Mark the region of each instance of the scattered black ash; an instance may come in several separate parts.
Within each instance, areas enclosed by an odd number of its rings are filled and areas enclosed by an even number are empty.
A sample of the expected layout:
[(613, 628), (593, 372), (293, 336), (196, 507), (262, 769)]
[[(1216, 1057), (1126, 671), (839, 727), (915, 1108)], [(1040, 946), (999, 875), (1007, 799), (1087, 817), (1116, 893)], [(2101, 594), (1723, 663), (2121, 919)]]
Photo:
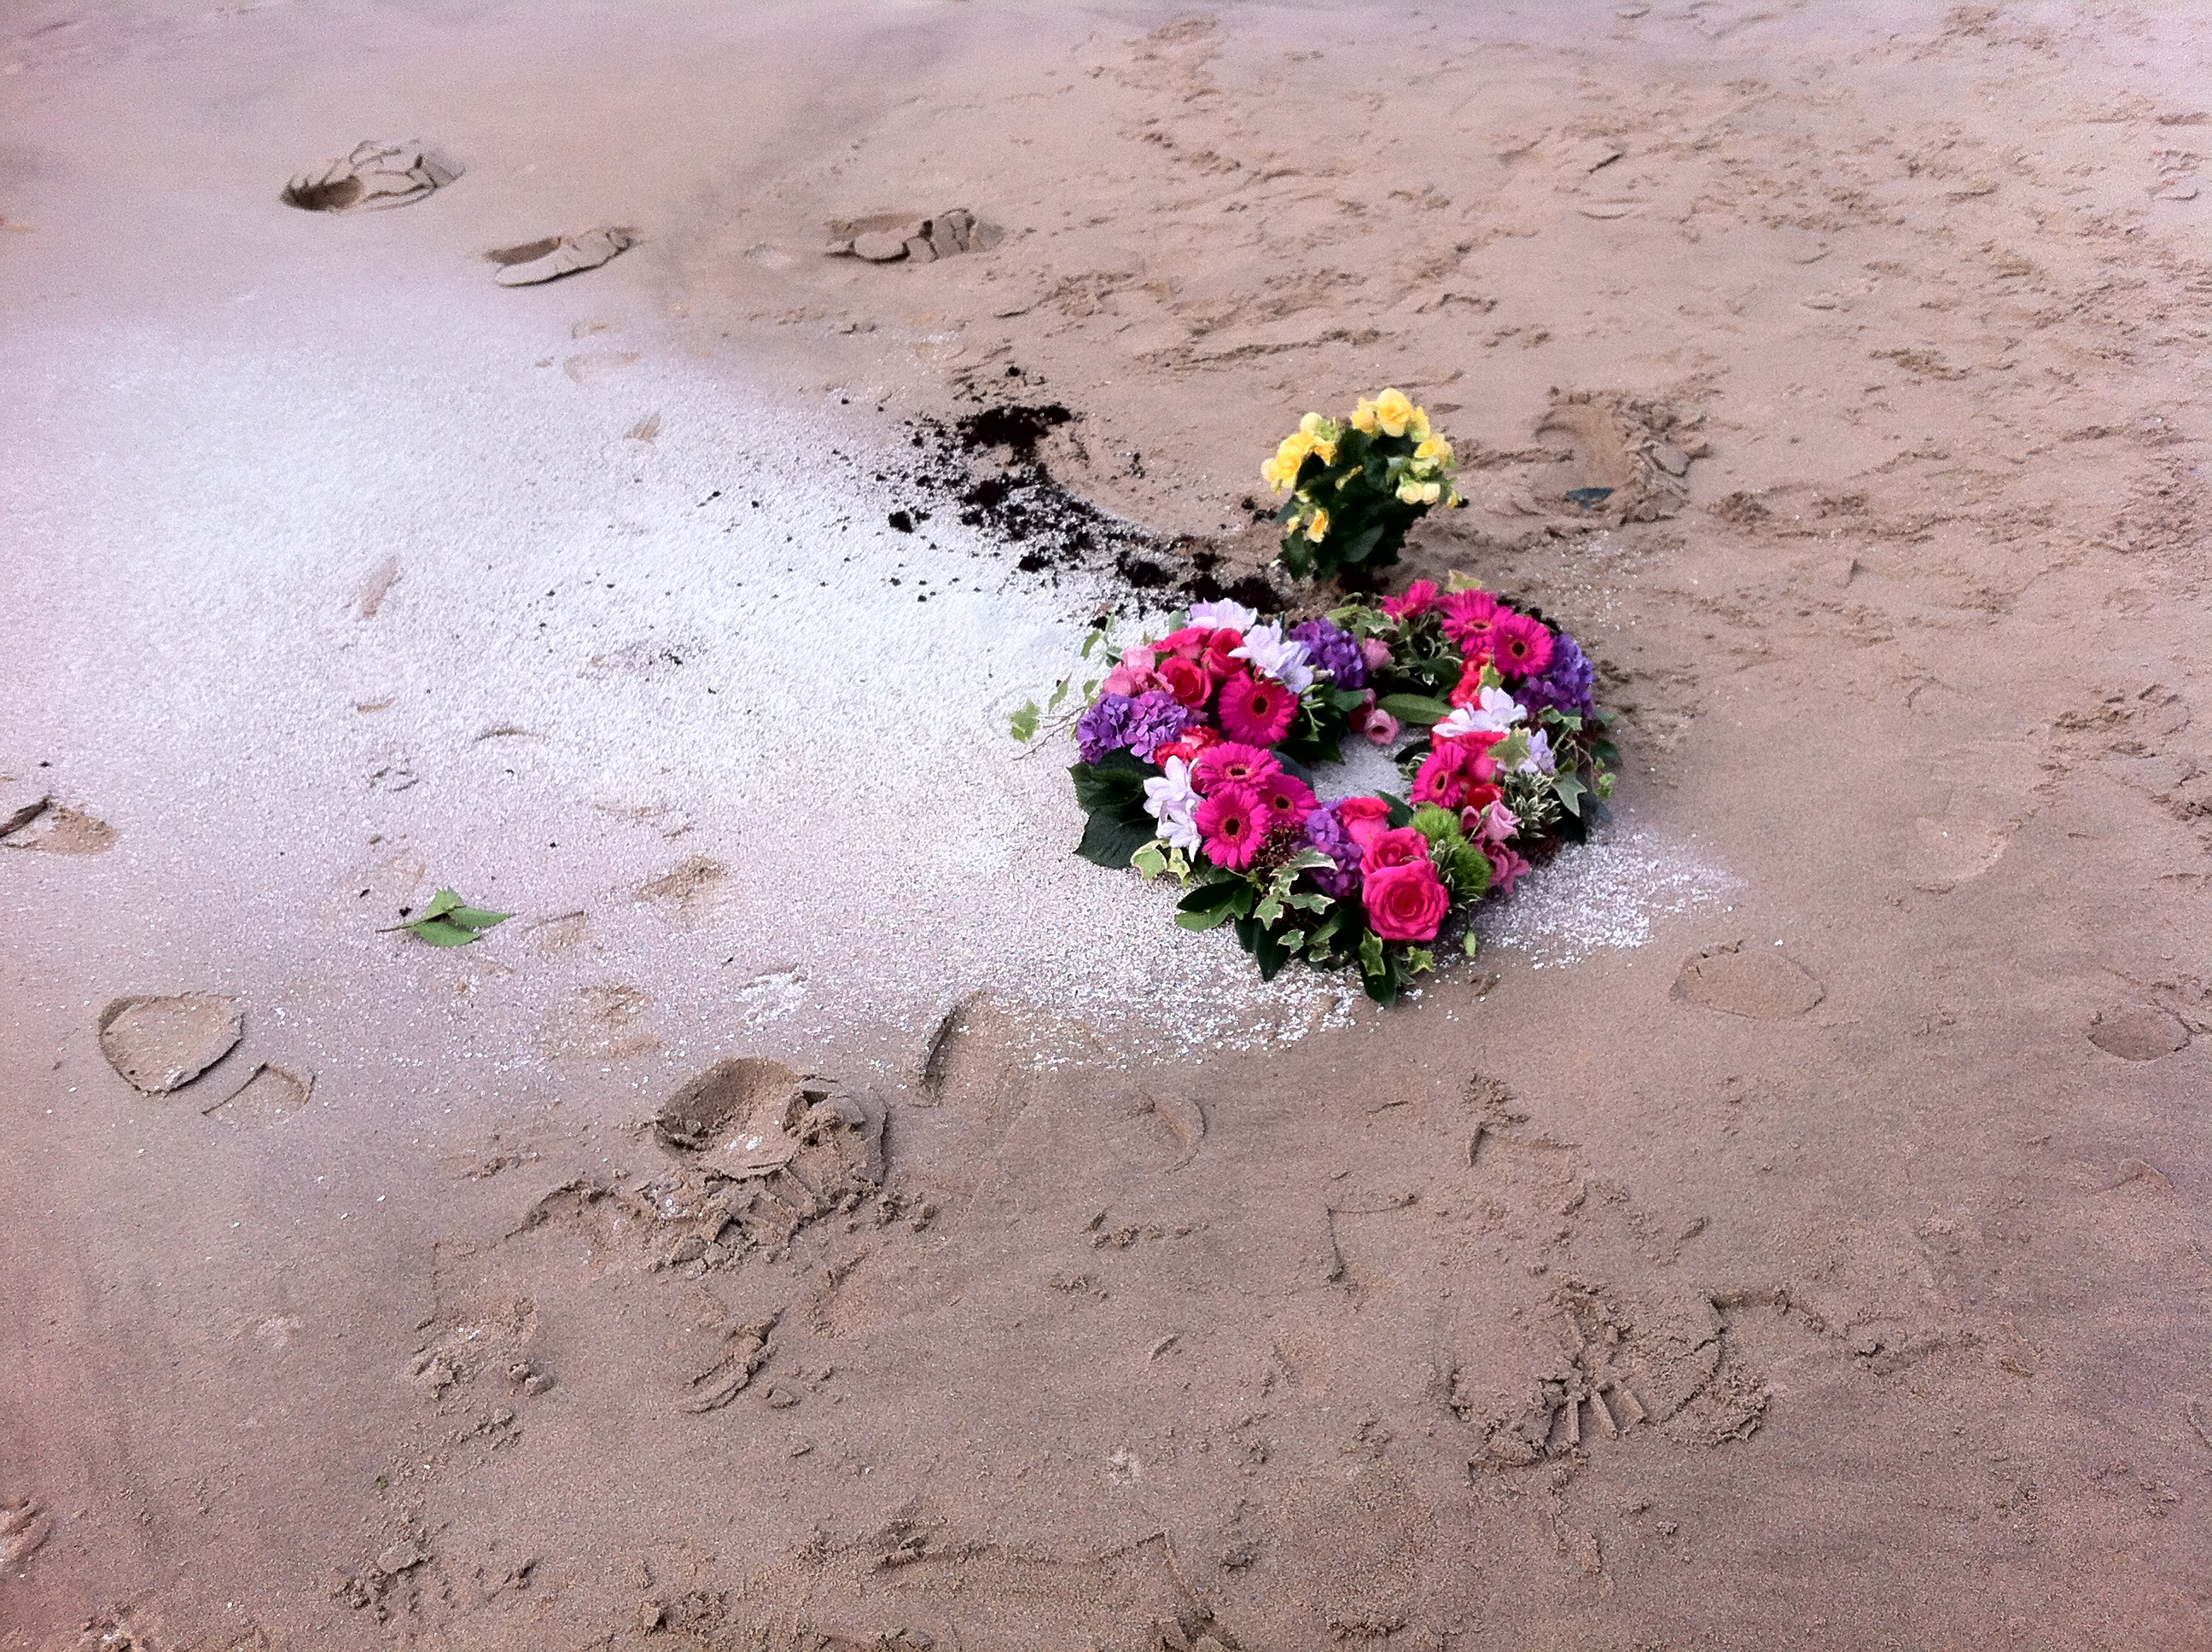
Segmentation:
[(912, 501), (888, 513), (889, 525), (898, 532), (916, 533), (940, 513), (975, 531), (1021, 574), (1057, 586), (1064, 574), (1104, 574), (1126, 586), (1137, 610), (1169, 609), (1193, 601), (1234, 599), (1264, 613), (1280, 612), (1287, 600), (1266, 578), (1255, 574), (1221, 578), (1219, 553), (1203, 538), (1164, 534), (1110, 513), (1070, 490), (1054, 477), (1040, 447), (1052, 433), (1083, 416), (1059, 402), (994, 399), (973, 391), (974, 408), (948, 417), (921, 416), (902, 422), (915, 459), (902, 476), (878, 476), (902, 488)]

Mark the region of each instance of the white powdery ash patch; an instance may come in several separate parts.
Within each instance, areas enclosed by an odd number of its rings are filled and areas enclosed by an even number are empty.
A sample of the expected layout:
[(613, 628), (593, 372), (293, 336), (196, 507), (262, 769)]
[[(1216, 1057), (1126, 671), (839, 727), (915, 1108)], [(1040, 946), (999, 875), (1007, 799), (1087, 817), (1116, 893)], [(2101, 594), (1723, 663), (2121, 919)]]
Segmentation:
[[(236, 909), (316, 914), (334, 990), (380, 991), (390, 971), (357, 894), (364, 860), (404, 847), (436, 882), (523, 914), (489, 951), (547, 1002), (592, 982), (638, 982), (672, 1042), (713, 1049), (739, 1029), (827, 1046), (928, 1025), (962, 994), (989, 991), (1085, 1022), (1125, 1047), (1194, 1050), (1294, 1039), (1356, 1012), (1357, 981), (1293, 968), (1264, 985), (1226, 931), (1194, 937), (1173, 926), (1174, 890), (1079, 861), (1066, 740), (1027, 755), (1006, 733), (1012, 709), (1062, 675), (1105, 587), (1075, 579), (1041, 590), (943, 514), (911, 537), (887, 526), (887, 509), (915, 501), (852, 491), (874, 468), (837, 420), (748, 403), (722, 380), (650, 358), (603, 376), (532, 367), (533, 359), (580, 354), (561, 312), (491, 290), (399, 327), (363, 308), (357, 334), (331, 337), (325, 295), (257, 325), (252, 346), (146, 325), (40, 340), (36, 394), (0, 422), (27, 450), (0, 506), (26, 546), (22, 594), (53, 637), (21, 627), (22, 719), (71, 750), (75, 784), (121, 820), (149, 890), (139, 944), (182, 959)], [(1635, 840), (1569, 854), (1486, 924), (1492, 938), (1564, 962), (1596, 945), (1632, 945), (1712, 880)], [(690, 855), (726, 868), (689, 906), (639, 900), (635, 890)], [(283, 926), (241, 932), (234, 967), (283, 979), (299, 968)], [(590, 944), (556, 957), (522, 943), (532, 920), (583, 912)], [(1326, 796), (1395, 781), (1380, 754), (1360, 749)], [(387, 556), (400, 574), (373, 619), (350, 597)], [(657, 442), (622, 439), (648, 411), (661, 416)], [(70, 639), (98, 634), (104, 650), (85, 658)]]

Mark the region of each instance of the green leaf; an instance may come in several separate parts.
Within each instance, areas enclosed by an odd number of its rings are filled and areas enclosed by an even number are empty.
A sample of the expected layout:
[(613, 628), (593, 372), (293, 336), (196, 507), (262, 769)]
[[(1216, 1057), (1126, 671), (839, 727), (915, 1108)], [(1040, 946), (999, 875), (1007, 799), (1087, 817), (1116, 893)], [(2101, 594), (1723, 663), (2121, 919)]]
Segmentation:
[(1413, 814), (1413, 808), (1405, 799), (1393, 793), (1384, 792), (1376, 793), (1389, 806), (1389, 812), (1386, 817), (1390, 829), (1401, 829), (1411, 824)]
[(1179, 913), (1175, 919), (1176, 926), (1192, 932), (1205, 932), (1229, 921), (1234, 914), (1231, 908), (1224, 907), (1218, 910), (1203, 913)]
[(1238, 890), (1245, 887), (1243, 881), (1232, 873), (1203, 883), (1183, 896), (1178, 903), (1178, 910), (1186, 914), (1228, 914), (1232, 912)]
[(1564, 806), (1571, 813), (1579, 816), (1582, 811), (1582, 799), (1587, 788), (1577, 776), (1566, 771), (1560, 771), (1553, 776), (1553, 789)]
[(1480, 945), (1480, 936), (1471, 928), (1466, 934), (1463, 944), (1464, 951), (1467, 956), (1472, 959), (1479, 955)]
[(1311, 574), (1315, 564), (1304, 534), (1286, 534), (1282, 540), (1280, 558), (1286, 571), (1295, 579), (1304, 580)]
[(1407, 961), (1413, 974), (1419, 974), (1432, 971), (1436, 966), (1432, 951), (1420, 948), (1409, 948), (1407, 954)]
[(1069, 767), (1078, 802), (1086, 813), (1121, 811), (1142, 806), (1146, 771), (1125, 750), (1106, 754), (1096, 766), (1079, 762)]
[(416, 935), (431, 944), (441, 947), (452, 947), (467, 944), (480, 938), (477, 931), (453, 922), (443, 917), (421, 919), (404, 926)]
[(447, 920), (456, 924), (478, 931), (488, 930), (511, 917), (513, 914), (459, 905), (445, 914)]
[(1116, 871), (1130, 865), (1133, 854), (1156, 835), (1156, 824), (1147, 815), (1133, 821), (1104, 811), (1091, 814), (1075, 853), (1094, 863)]
[(452, 889), (439, 889), (422, 915), (424, 920), (439, 918), (461, 906), (461, 897)]
[(1156, 839), (1141, 847), (1133, 854), (1131, 863), (1144, 877), (1147, 882), (1152, 881), (1166, 871), (1168, 861), (1165, 846)]
[(1395, 694), (1382, 697), (1378, 703), (1381, 708), (1404, 723), (1424, 727), (1430, 726), (1451, 715), (1454, 708), (1446, 701), (1426, 696), (1407, 694)]
[[(1048, 712), (1056, 710), (1068, 695), (1073, 686), (1073, 677), (1064, 677), (1057, 683), (1045, 708)], [(1028, 708), (1034, 709), (1034, 701)]]
[(1042, 715), (1038, 704), (1033, 700), (1025, 703), (1011, 716), (1009, 730), (1011, 736), (1018, 741), (1025, 744), (1035, 738)]

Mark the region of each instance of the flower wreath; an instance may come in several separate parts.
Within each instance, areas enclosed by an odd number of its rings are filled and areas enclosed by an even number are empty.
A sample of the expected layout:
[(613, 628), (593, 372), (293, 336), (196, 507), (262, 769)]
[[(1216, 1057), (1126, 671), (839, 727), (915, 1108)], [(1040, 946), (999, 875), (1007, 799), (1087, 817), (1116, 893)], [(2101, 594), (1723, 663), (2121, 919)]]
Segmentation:
[[(1175, 876), (1186, 888), (1176, 922), (1194, 932), (1230, 924), (1266, 980), (1294, 957), (1320, 969), (1357, 965), (1367, 994), (1386, 1005), (1433, 963), (1438, 938), (1457, 925), (1470, 956), (1477, 945), (1465, 917), (1491, 891), (1504, 892), (1564, 840), (1580, 840), (1611, 793), (1618, 757), (1592, 696), (1595, 671), (1573, 637), (1455, 575), (1444, 588), (1425, 580), (1374, 607), (1358, 603), (1286, 625), (1233, 602), (1198, 603), (1173, 618), (1170, 633), (1118, 651), (1094, 630), (1084, 653), (1103, 647), (1109, 668), (1073, 721), (1081, 758), (1070, 770), (1088, 821), (1077, 853), (1102, 865)], [(1309, 764), (1336, 761), (1349, 734), (1390, 751), (1411, 781), (1410, 792), (1319, 799)], [(1037, 711), (1030, 706), (1014, 720), (1018, 738), (1036, 733)]]

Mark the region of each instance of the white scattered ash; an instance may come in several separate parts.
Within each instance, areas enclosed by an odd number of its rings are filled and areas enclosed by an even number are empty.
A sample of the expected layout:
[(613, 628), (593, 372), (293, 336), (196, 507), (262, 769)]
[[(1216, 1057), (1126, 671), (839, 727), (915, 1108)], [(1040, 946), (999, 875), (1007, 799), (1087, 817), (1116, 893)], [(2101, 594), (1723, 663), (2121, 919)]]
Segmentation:
[(1550, 863), (1528, 875), (1510, 896), (1492, 901), (1480, 909), (1476, 925), (1485, 944), (1526, 952), (1535, 968), (1562, 966), (1586, 959), (1600, 950), (1637, 948), (1649, 943), (1656, 920), (1681, 914), (1733, 886), (1734, 878), (1665, 844), (1651, 832), (1638, 830), (1615, 839), (1565, 847)]

